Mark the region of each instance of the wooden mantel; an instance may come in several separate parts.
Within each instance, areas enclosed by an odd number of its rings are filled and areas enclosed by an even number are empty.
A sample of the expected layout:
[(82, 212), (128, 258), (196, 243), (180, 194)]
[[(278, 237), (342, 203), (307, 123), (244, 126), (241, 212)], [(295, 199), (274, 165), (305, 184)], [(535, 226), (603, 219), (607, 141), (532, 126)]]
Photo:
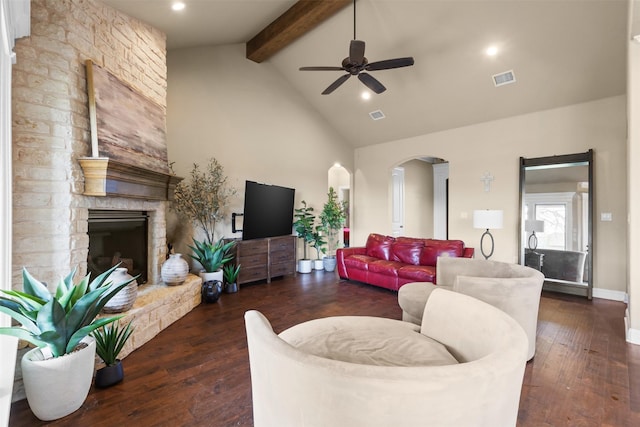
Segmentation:
[(79, 159), (85, 178), (84, 195), (93, 196), (112, 196), (161, 201), (172, 200), (175, 187), (183, 179), (174, 175), (153, 171), (124, 163), (104, 157), (84, 157)]

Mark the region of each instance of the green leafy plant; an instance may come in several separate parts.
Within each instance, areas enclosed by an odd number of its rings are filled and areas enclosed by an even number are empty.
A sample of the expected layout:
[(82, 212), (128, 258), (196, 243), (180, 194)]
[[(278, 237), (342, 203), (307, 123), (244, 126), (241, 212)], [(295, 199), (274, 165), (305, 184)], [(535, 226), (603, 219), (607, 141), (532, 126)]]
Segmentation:
[(117, 357), (135, 329), (131, 327), (131, 323), (126, 324), (126, 325), (123, 329), (120, 325), (118, 321), (101, 327), (90, 334), (96, 339), (96, 352), (108, 367), (117, 363), (118, 359)]
[(194, 164), (188, 180), (183, 180), (176, 186), (172, 206), (174, 210), (195, 222), (205, 233), (205, 241), (211, 245), (214, 241), (214, 237), (216, 222), (224, 219), (225, 211), (231, 197), (237, 193), (236, 189), (230, 186), (222, 165), (214, 158), (210, 158), (205, 171), (201, 170), (198, 164)]
[(303, 253), (304, 259), (307, 259), (307, 245), (314, 241), (314, 228), (315, 216), (313, 213), (313, 207), (307, 206), (307, 203), (303, 199), (302, 204), (302, 208), (296, 208), (294, 211), (294, 216), (295, 220), (293, 225), (298, 237), (303, 239)]
[(236, 266), (229, 264), (228, 264), (223, 267), (223, 273), (224, 279), (226, 283), (235, 283), (239, 274), (241, 265), (239, 264)]
[(195, 246), (189, 246), (193, 252), (191, 258), (199, 262), (206, 272), (215, 272), (219, 270), (229, 261), (234, 258), (228, 254), (235, 244), (235, 241), (224, 242), (224, 238), (220, 238), (217, 242), (213, 243), (202, 241), (193, 240)]
[(27, 270), (23, 268), (23, 291), (2, 290), (0, 294), (0, 312), (5, 313), (21, 324), (21, 326), (0, 328), (0, 334), (15, 336), (41, 348), (48, 348), (54, 358), (72, 352), (83, 338), (96, 329), (115, 321), (122, 317), (121, 315), (96, 319), (104, 305), (123, 288), (136, 278), (114, 286), (107, 278), (119, 264), (99, 275), (90, 283), (90, 274), (84, 277), (76, 284), (72, 282), (76, 269), (59, 282), (55, 294), (52, 295), (44, 284), (33, 277)]
[(347, 206), (345, 201), (339, 202), (337, 194), (331, 186), (327, 195), (329, 200), (324, 204), (322, 212), (320, 214), (320, 220), (322, 227), (327, 233), (327, 237), (328, 251), (330, 256), (335, 255), (335, 251), (339, 242), (338, 235), (339, 230), (344, 224), (346, 217), (346, 212)]
[(310, 241), (310, 246), (316, 250), (318, 261), (321, 257), (320, 253), (326, 253), (326, 248), (325, 246), (327, 243), (324, 237), (324, 235), (326, 232), (322, 226), (323, 225), (317, 225), (314, 230), (313, 235), (313, 239), (311, 243)]

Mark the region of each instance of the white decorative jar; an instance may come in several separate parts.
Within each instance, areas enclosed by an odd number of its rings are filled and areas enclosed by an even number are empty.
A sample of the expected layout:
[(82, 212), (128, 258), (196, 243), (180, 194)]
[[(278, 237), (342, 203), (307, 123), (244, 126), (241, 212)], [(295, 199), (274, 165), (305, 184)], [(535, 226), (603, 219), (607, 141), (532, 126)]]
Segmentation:
[(189, 266), (186, 260), (183, 259), (181, 254), (177, 253), (178, 254), (170, 254), (170, 257), (162, 264), (161, 271), (161, 276), (164, 283), (169, 286), (180, 285), (185, 281), (189, 271)]
[[(133, 305), (137, 297), (138, 285), (137, 281), (133, 280), (106, 303), (102, 311), (106, 313), (119, 313), (129, 310)], [(112, 282), (112, 286), (117, 286), (134, 278), (128, 272), (127, 268), (120, 267), (115, 269), (106, 280)]]

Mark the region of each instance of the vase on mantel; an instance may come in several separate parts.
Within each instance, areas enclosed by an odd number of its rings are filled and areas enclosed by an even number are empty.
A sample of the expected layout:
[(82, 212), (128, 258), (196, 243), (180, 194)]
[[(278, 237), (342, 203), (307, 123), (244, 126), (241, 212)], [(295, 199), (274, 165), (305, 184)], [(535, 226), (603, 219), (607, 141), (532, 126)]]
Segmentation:
[[(106, 313), (119, 313), (129, 310), (133, 305), (137, 297), (138, 284), (136, 280), (132, 280), (129, 284), (122, 289), (105, 304), (102, 311)], [(112, 272), (107, 279), (107, 281), (111, 281), (113, 285), (118, 285), (134, 278), (128, 273), (128, 269), (123, 267), (119, 267)]]
[(175, 254), (170, 254), (169, 258), (162, 264), (161, 271), (161, 278), (166, 285), (173, 286), (182, 284), (185, 281), (189, 271), (189, 266), (186, 260), (183, 259), (181, 254), (177, 253)]

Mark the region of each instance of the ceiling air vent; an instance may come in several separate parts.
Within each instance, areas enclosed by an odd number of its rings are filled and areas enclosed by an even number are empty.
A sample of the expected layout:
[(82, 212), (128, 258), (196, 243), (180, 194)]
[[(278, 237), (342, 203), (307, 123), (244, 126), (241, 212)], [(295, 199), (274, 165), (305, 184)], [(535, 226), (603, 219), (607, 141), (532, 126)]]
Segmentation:
[(515, 76), (513, 70), (511, 70), (498, 74), (492, 76), (494, 84), (497, 87), (515, 82)]
[(370, 117), (374, 120), (379, 120), (385, 118), (385, 116), (381, 110), (376, 110), (369, 113)]

